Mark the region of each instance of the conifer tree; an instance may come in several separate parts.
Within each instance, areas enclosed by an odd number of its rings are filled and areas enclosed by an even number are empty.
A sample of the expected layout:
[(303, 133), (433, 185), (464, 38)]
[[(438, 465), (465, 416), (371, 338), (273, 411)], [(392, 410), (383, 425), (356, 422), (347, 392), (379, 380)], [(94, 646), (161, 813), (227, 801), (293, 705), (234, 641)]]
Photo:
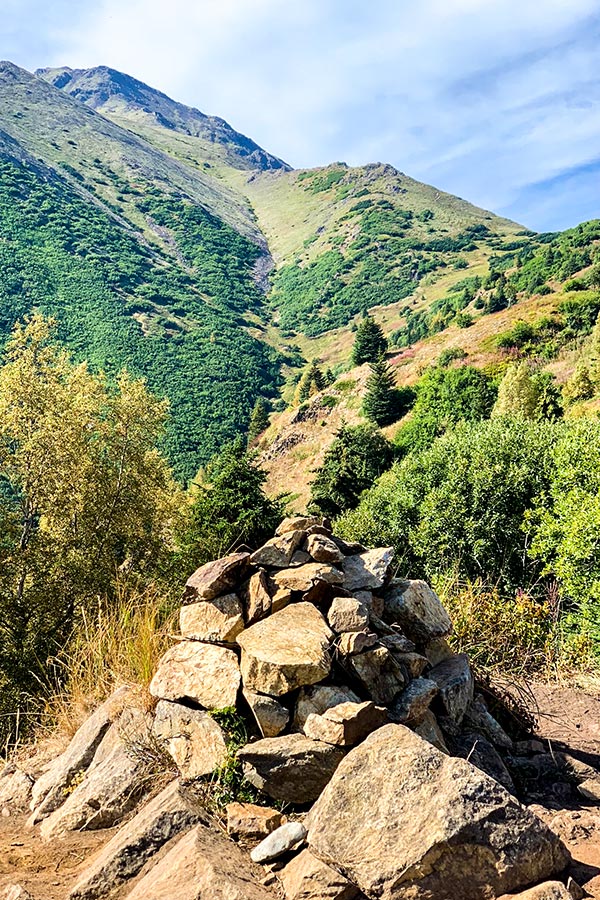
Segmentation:
[(352, 361), (354, 365), (361, 365), (366, 362), (373, 362), (377, 360), (379, 356), (387, 350), (388, 344), (381, 328), (366, 312), (357, 329), (352, 355)]
[(363, 403), (363, 413), (372, 422), (381, 427), (390, 424), (397, 419), (399, 404), (394, 375), (382, 353), (370, 366), (370, 373), (366, 383), (366, 392)]
[(297, 403), (301, 403), (306, 402), (312, 394), (317, 393), (322, 390), (326, 386), (324, 377), (316, 359), (315, 359), (304, 373), (298, 383), (295, 399)]
[(252, 445), (261, 434), (265, 431), (269, 424), (269, 414), (267, 402), (262, 398), (258, 398), (253, 408), (250, 419), (248, 431), (248, 448)]

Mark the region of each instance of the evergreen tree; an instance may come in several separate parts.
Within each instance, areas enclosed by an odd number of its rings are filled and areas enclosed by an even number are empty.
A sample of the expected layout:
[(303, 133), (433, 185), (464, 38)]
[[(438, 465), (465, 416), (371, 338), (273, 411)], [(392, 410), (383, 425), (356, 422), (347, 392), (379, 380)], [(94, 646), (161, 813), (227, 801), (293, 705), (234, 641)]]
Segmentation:
[(365, 314), (357, 329), (355, 341), (352, 353), (352, 361), (354, 365), (361, 365), (366, 362), (372, 362), (378, 359), (380, 355), (386, 352), (388, 344), (381, 328), (370, 315)]
[(251, 414), (248, 431), (248, 437), (247, 442), (249, 447), (254, 443), (261, 434), (265, 431), (269, 424), (269, 410), (267, 402), (262, 398), (258, 398), (255, 404)]
[(363, 413), (372, 422), (380, 426), (389, 425), (398, 418), (399, 402), (398, 393), (396, 389), (394, 375), (384, 356), (380, 355), (378, 359), (370, 364), (370, 373), (366, 383), (366, 392), (363, 403)]
[(589, 346), (589, 376), (596, 390), (600, 389), (600, 316), (598, 316), (590, 337)]
[(295, 399), (297, 403), (303, 403), (307, 401), (310, 396), (324, 389), (326, 385), (324, 377), (316, 359), (314, 359), (299, 381), (296, 391)]

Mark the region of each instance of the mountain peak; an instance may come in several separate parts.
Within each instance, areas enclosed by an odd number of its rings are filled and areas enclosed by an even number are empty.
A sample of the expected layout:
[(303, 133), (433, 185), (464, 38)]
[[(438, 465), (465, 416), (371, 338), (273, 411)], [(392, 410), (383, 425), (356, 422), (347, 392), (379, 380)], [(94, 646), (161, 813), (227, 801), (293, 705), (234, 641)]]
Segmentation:
[(234, 129), (222, 118), (206, 114), (195, 108), (176, 102), (162, 92), (127, 74), (106, 66), (100, 66), (88, 69), (73, 69), (69, 67), (43, 68), (36, 71), (37, 75), (108, 118), (112, 118), (134, 130), (142, 126), (157, 127), (199, 139), (215, 147), (219, 147), (225, 162), (236, 168), (260, 170), (290, 170), (290, 166), (282, 160), (267, 152), (252, 140)]

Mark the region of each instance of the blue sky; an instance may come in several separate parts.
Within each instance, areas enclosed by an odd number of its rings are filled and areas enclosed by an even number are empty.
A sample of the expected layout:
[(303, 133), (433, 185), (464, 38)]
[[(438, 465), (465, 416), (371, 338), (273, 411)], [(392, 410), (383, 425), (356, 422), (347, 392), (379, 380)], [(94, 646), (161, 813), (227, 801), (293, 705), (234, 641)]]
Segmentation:
[(231, 124), (295, 166), (306, 167), (341, 160), (354, 164), (385, 160), (408, 174), (540, 230), (555, 230), (600, 215), (600, 6), (597, 0), (170, 0), (53, 0), (50, 11), (47, 0), (3, 0), (2, 56), (31, 70), (44, 65), (83, 67), (105, 64), (132, 74), (182, 101), (227, 119)]

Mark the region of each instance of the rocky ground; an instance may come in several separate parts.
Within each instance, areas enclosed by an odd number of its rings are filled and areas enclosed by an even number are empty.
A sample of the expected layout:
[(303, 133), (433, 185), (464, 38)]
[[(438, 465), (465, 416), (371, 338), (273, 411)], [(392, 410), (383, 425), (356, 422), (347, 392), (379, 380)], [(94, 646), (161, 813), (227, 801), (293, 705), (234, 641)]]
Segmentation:
[[(322, 520), (297, 518), (282, 523), (275, 538), (254, 552), (243, 550), (201, 568), (186, 583), (180, 617), (180, 635), (162, 659), (149, 688), (153, 703), (140, 702), (140, 692), (124, 686), (92, 714), (62, 752), (35, 747), (0, 771), (0, 897), (4, 900), (89, 900), (106, 897), (152, 900), (366, 900), (491, 900), (508, 894), (525, 900), (557, 900), (600, 895), (600, 700), (571, 687), (538, 684), (529, 689), (529, 703), (538, 720), (535, 736), (507, 704), (474, 678), (466, 655), (453, 653), (446, 641), (452, 625), (436, 594), (424, 582), (393, 579), (393, 550), (370, 550), (338, 540)], [(245, 802), (230, 802), (243, 773)]]

